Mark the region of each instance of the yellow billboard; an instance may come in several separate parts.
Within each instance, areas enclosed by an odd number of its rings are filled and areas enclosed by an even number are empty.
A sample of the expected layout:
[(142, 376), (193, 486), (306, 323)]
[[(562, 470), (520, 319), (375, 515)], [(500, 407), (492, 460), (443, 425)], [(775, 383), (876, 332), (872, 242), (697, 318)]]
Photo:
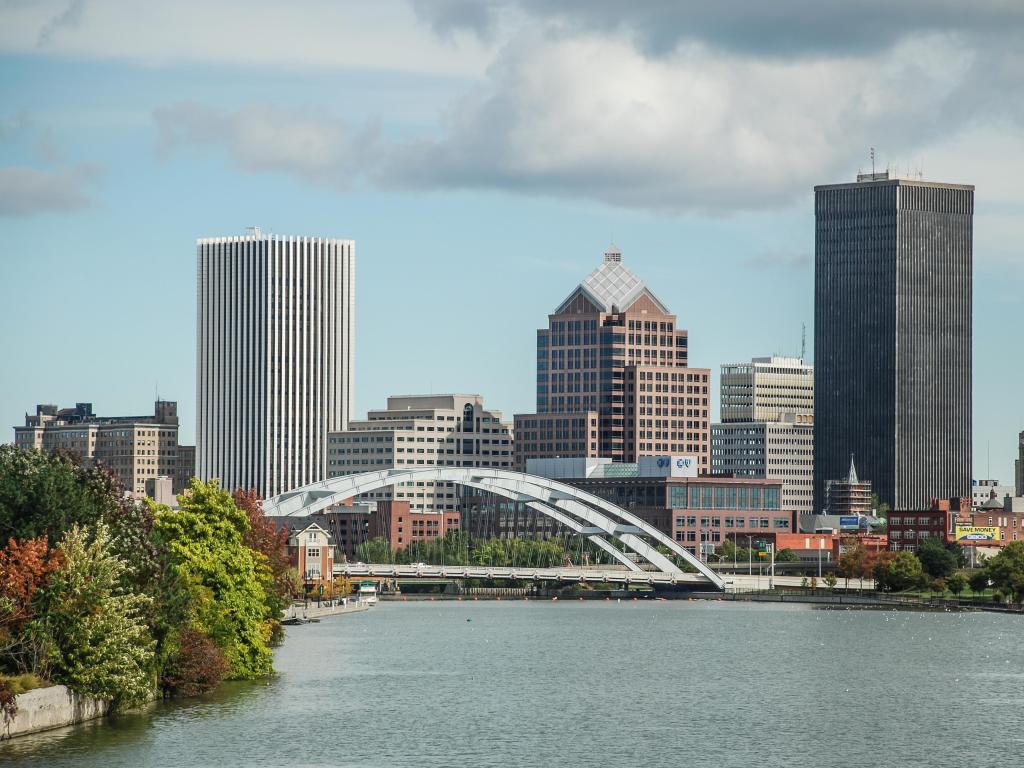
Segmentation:
[(956, 526), (955, 531), (955, 538), (957, 542), (976, 543), (996, 542), (1000, 540), (1000, 529), (996, 527), (960, 526)]

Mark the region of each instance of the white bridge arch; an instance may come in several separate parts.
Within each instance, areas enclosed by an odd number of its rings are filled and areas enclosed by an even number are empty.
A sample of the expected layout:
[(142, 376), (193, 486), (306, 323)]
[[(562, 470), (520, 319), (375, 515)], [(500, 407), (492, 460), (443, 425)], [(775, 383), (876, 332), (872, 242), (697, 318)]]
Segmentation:
[(481, 489), (523, 504), (552, 518), (577, 533), (586, 537), (632, 571), (643, 570), (605, 537), (614, 537), (635, 554), (665, 573), (679, 573), (681, 569), (655, 548), (660, 544), (682, 558), (719, 589), (724, 589), (725, 582), (723, 578), (670, 537), (640, 518), (615, 504), (573, 486), (546, 478), (501, 469), (472, 467), (435, 467), (416, 469), (388, 469), (338, 477), (310, 484), (265, 500), (262, 507), (268, 516), (303, 516), (312, 514), (358, 495), (396, 484), (423, 481), (440, 481)]

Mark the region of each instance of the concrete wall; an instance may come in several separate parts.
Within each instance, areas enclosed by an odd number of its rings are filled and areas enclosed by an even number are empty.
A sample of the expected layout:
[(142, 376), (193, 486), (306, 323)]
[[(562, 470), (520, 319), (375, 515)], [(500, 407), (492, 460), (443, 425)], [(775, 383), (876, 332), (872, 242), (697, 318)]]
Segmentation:
[(16, 696), (17, 712), (12, 720), (3, 722), (0, 732), (0, 739), (4, 739), (78, 723), (105, 715), (109, 710), (109, 702), (90, 699), (75, 693), (65, 686), (60, 685), (33, 690)]

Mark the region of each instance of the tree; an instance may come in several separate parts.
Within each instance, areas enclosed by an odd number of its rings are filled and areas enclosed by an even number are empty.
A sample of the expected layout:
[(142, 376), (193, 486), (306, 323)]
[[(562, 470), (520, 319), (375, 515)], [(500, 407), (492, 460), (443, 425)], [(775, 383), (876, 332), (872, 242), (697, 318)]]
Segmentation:
[(90, 525), (99, 520), (111, 503), (109, 474), (101, 468), (83, 469), (74, 455), (62, 452), (46, 453), (41, 451), (21, 449), (11, 445), (2, 445), (0, 449), (0, 538), (32, 539), (49, 533), (52, 542), (58, 540), (73, 524)]
[(166, 693), (172, 696), (196, 696), (214, 690), (230, 670), (229, 666), (220, 648), (202, 631), (193, 627), (184, 630), (181, 634), (177, 651), (164, 672), (162, 679), (162, 685)]
[(979, 594), (984, 592), (990, 588), (989, 575), (985, 569), (974, 571), (968, 578), (968, 583), (973, 593)]
[(946, 579), (946, 585), (947, 587), (953, 595), (958, 597), (968, 585), (968, 580), (964, 573), (960, 572), (956, 572)]
[(53, 573), (63, 562), (59, 552), (49, 549), (46, 536), (19, 542), (10, 538), (6, 547), (0, 550), (0, 669), (25, 673), (34, 669), (36, 658), (36, 649), (25, 632), (26, 625), (36, 617), (36, 593), (47, 586)]
[(144, 617), (149, 597), (124, 590), (120, 583), (127, 564), (111, 552), (109, 532), (105, 524), (100, 521), (90, 533), (76, 525), (67, 532), (59, 548), (64, 564), (53, 573), (50, 584), (44, 591), (39, 617), (33, 621), (31, 631), (42, 640), (44, 649), (43, 670), (47, 677), (89, 697), (111, 701), (117, 706), (139, 703), (147, 699), (152, 691), (154, 646)]
[(985, 570), (988, 578), (996, 589), (1009, 596), (1013, 602), (1019, 602), (1024, 595), (1024, 541), (1016, 541), (1007, 545), (986, 563)]
[(859, 577), (863, 579), (864, 568), (868, 555), (867, 551), (862, 544), (858, 543), (841, 554), (838, 563), (838, 567), (840, 574), (846, 579), (846, 587), (849, 588), (849, 579)]
[[(236, 489), (232, 495), (233, 502), (248, 516), (249, 526), (243, 536), (245, 546), (264, 557), (269, 578), (263, 583), (268, 600), (268, 611), (273, 618), (282, 615), (297, 587), (298, 574), (292, 567), (287, 548), (289, 534), (286, 526), (278, 527), (265, 516), (262, 507), (262, 499), (255, 490)], [(274, 619), (273, 635), (276, 640), (283, 637), (279, 621)]]
[[(271, 615), (264, 586), (271, 577), (266, 560), (245, 546), (243, 539), (249, 527), (248, 515), (236, 506), (229, 494), (214, 481), (206, 483), (193, 479), (188, 492), (180, 497), (180, 511), (158, 508), (155, 521), (155, 534), (159, 543), (166, 547), (170, 573), (179, 580), (188, 594), (187, 625), (201, 630), (221, 648), (230, 667), (230, 677), (239, 679), (265, 676), (273, 671), (269, 646), (274, 624), (280, 617)], [(177, 645), (172, 637), (169, 647)]]
[(925, 573), (934, 578), (944, 578), (953, 574), (956, 570), (959, 564), (956, 554), (951, 551), (937, 538), (931, 538), (923, 540), (917, 554)]
[(898, 591), (907, 589), (919, 583), (923, 574), (921, 563), (913, 553), (905, 551), (901, 551), (894, 556), (888, 566), (887, 573), (887, 582), (891, 589)]
[(875, 589), (881, 591), (892, 588), (888, 578), (889, 566), (897, 553), (890, 551), (882, 551), (876, 553), (872, 559), (872, 568), (871, 575), (875, 582)]
[(799, 560), (799, 556), (791, 549), (785, 548), (776, 552), (775, 559), (776, 562), (795, 562)]
[[(838, 582), (838, 579), (835, 573), (831, 571), (824, 574), (823, 579), (826, 585), (830, 590), (834, 590)], [(814, 581), (812, 578), (812, 582)]]

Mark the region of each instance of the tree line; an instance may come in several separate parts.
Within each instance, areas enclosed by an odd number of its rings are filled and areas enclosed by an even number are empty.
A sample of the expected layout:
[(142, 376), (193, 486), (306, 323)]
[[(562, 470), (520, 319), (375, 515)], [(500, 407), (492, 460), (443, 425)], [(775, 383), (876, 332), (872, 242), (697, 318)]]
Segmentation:
[(271, 647), (283, 636), (279, 617), (298, 584), (286, 554), (287, 533), (263, 517), (255, 492), (236, 491), (233, 496), (215, 482), (192, 481), (176, 509), (126, 497), (120, 484), (102, 467), (83, 467), (74, 454), (0, 447), (0, 541), (6, 542), (0, 550), (0, 702), (10, 711), (14, 681), (63, 684), (84, 696), (111, 701), (115, 707), (131, 706), (157, 695), (195, 695), (214, 689), (221, 680), (265, 677), (273, 673)]

